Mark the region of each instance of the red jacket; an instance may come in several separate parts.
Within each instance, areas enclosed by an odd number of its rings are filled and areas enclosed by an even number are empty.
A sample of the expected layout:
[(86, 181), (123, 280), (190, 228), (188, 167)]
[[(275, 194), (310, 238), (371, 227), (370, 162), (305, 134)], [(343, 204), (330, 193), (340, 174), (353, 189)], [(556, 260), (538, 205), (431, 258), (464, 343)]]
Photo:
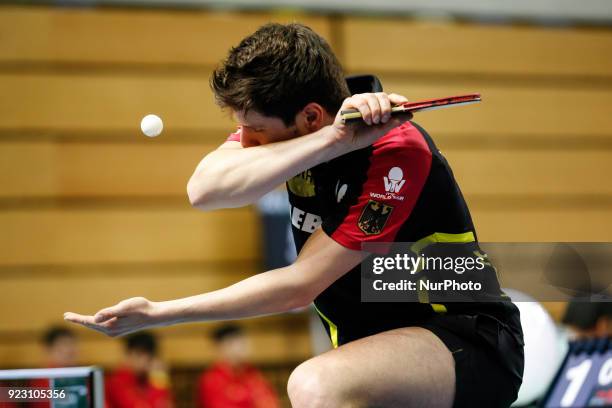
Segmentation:
[(215, 364), (207, 371), (202, 374), (198, 382), (197, 406), (203, 408), (276, 408), (280, 406), (276, 395), (272, 388), (256, 368), (245, 364), (238, 371), (226, 363), (219, 362)]
[(157, 386), (148, 379), (141, 379), (136, 376), (132, 370), (126, 367), (123, 367), (118, 369), (106, 379), (105, 389), (106, 393), (106, 408), (170, 408), (174, 407), (172, 396), (168, 388)]

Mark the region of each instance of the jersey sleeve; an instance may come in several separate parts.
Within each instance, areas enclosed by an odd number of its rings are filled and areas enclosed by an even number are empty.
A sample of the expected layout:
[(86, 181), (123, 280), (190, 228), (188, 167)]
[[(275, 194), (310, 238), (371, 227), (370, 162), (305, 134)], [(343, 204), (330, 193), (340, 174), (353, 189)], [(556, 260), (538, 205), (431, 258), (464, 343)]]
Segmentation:
[(226, 140), (226, 142), (231, 141), (235, 141), (240, 142), (241, 140), (241, 128), (239, 127), (234, 133), (230, 134)]
[(420, 195), (429, 174), (432, 160), (432, 155), (426, 143), (415, 128), (411, 128), (398, 133), (391, 138), (375, 144), (370, 159), (370, 163), (360, 190), (350, 200), (350, 204), (346, 210), (337, 213), (323, 220), (322, 229), (335, 241), (347, 248), (360, 251), (364, 242), (393, 242), (399, 230), (410, 215)]

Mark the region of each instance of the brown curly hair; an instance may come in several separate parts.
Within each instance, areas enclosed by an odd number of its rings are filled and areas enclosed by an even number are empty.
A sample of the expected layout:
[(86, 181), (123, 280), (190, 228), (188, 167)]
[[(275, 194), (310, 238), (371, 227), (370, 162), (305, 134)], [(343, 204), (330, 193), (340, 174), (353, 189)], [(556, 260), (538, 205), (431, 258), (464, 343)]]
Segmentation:
[(310, 28), (297, 23), (286, 24), (270, 23), (261, 27), (254, 33), (243, 39), (238, 46), (232, 48), (227, 57), (213, 73), (210, 79), (210, 85), (215, 95), (216, 102), (222, 107), (227, 107), (234, 110), (247, 112), (253, 110), (263, 115), (281, 118), (287, 127), (292, 125), (298, 112), (308, 103), (315, 102), (321, 105), (329, 114), (334, 115), (340, 107), (343, 100), (350, 95), (340, 64), (327, 42)]

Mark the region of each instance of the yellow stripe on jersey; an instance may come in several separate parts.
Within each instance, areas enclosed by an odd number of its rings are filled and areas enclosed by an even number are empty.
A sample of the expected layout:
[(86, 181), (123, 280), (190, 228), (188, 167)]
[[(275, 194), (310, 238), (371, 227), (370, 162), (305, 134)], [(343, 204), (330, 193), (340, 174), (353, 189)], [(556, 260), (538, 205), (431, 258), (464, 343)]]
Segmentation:
[[(428, 246), (435, 243), (467, 243), (475, 241), (475, 237), (472, 231), (457, 234), (437, 232), (419, 240), (411, 246), (411, 250), (418, 255), (420, 251), (421, 251)], [(442, 304), (432, 303), (431, 306), (434, 312), (443, 314), (447, 312), (447, 308)], [(419, 303), (429, 303), (429, 296), (427, 292), (418, 290)]]
[(313, 305), (318, 314), (322, 317), (329, 327), (330, 336), (333, 347), (336, 348), (338, 347), (338, 333), (337, 326), (318, 309), (314, 303), (313, 304)]
[(419, 240), (412, 245), (411, 249), (414, 253), (418, 254), (422, 250), (428, 246), (435, 243), (466, 243), (475, 241), (474, 235), (472, 231), (468, 231), (468, 232), (456, 234), (436, 232), (426, 237)]
[(433, 307), (434, 312), (442, 314), (447, 312), (447, 308), (443, 304), (433, 303), (431, 305), (432, 309)]

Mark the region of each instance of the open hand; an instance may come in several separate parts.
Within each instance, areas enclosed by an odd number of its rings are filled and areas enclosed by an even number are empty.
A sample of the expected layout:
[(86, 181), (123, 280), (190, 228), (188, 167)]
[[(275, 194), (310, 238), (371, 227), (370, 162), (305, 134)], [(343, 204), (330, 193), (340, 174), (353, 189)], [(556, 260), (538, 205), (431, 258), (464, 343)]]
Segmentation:
[[(351, 150), (362, 148), (370, 145), (392, 129), (412, 119), (412, 113), (407, 113), (391, 116), (391, 112), (392, 106), (408, 102), (408, 99), (403, 96), (395, 94), (387, 94), (383, 92), (371, 93), (357, 94), (345, 99), (336, 117), (332, 126), (336, 132), (337, 140), (342, 143), (349, 144)], [(362, 116), (363, 122), (348, 124), (344, 124), (342, 120), (341, 111), (350, 109), (358, 109)]]
[(82, 325), (88, 328), (98, 331), (111, 337), (116, 337), (147, 328), (160, 325), (164, 322), (159, 312), (159, 303), (152, 302), (143, 297), (137, 297), (124, 300), (113, 306), (100, 310), (94, 315), (83, 315), (71, 312), (67, 312), (63, 315), (65, 320)]

